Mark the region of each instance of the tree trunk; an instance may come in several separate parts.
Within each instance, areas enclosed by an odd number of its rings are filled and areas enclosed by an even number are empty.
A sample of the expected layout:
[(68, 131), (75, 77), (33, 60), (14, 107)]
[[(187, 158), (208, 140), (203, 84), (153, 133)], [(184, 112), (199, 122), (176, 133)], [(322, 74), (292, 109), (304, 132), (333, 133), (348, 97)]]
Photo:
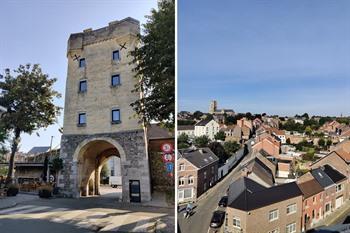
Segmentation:
[(6, 184), (7, 184), (11, 183), (14, 175), (14, 160), (16, 151), (17, 151), (20, 138), (20, 131), (19, 129), (15, 129), (15, 132), (11, 148), (11, 152), (9, 164), (8, 175), (7, 173)]

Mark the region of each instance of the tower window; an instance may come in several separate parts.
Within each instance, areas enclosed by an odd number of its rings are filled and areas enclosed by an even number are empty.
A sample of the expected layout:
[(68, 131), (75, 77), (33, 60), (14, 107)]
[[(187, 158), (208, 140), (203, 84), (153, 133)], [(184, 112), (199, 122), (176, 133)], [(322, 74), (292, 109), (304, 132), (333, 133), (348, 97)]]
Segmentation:
[(82, 126), (86, 125), (86, 113), (79, 113), (78, 118), (78, 126)]
[(114, 86), (120, 85), (120, 75), (119, 74), (117, 75), (113, 75), (111, 78), (111, 86), (116, 87)]
[(115, 50), (114, 52), (113, 50), (112, 59), (115, 60), (120, 60), (120, 57), (119, 50)]
[(85, 80), (81, 80), (79, 83), (79, 92), (86, 92), (87, 90), (87, 81)]
[(113, 109), (112, 112), (112, 122), (113, 124), (120, 123), (120, 109)]
[(79, 67), (82, 68), (86, 66), (85, 58), (81, 58), (79, 61)]

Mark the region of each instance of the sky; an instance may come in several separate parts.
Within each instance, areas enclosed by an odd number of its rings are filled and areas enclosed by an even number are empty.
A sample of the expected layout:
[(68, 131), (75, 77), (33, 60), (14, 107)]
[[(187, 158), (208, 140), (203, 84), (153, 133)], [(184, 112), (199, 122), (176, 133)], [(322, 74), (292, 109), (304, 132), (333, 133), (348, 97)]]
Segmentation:
[(224, 0), (220, 1), (208, 0), (199, 2), (195, 1), (178, 0), (178, 110), (194, 111), (199, 110), (208, 112), (210, 100), (218, 100), (218, 108), (232, 108), (237, 112), (266, 113), (270, 114), (289, 115), (301, 114), (305, 112), (316, 115), (350, 115), (350, 1), (344, 0), (310, 0), (306, 1), (284, 0), (248, 0)]
[[(16, 69), (20, 64), (37, 63), (41, 65), (43, 72), (58, 79), (54, 87), (58, 91), (62, 94), (62, 98), (54, 101), (57, 105), (63, 107), (64, 103), (65, 84), (67, 73), (67, 59), (66, 57), (67, 41), (71, 33), (81, 32), (85, 29), (90, 28), (96, 29), (107, 26), (109, 22), (123, 19), (127, 17), (132, 17), (140, 21), (141, 24), (146, 22), (145, 15), (149, 15), (152, 8), (157, 8), (157, 0), (48, 0), (2, 0), (0, 4), (1, 13), (0, 16), (0, 73), (4, 73), (5, 68)], [(63, 126), (63, 110), (56, 124), (44, 129), (38, 130), (39, 136), (35, 132), (31, 135), (24, 134), (22, 137), (20, 151), (28, 152), (33, 146), (50, 146), (51, 135), (53, 138), (53, 148), (59, 147), (61, 135), (58, 130)]]

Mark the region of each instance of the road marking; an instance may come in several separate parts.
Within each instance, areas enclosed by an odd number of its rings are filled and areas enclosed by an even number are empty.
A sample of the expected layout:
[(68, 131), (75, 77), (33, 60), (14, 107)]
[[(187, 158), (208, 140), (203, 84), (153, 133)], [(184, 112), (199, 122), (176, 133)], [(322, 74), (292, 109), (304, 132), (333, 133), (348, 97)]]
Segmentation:
[(10, 213), (11, 215), (16, 214), (25, 214), (34, 212), (43, 210), (51, 208), (47, 206), (40, 206), (35, 208), (22, 210), (15, 211)]
[(23, 205), (25, 206), (20, 206), (8, 209), (2, 210), (1, 209), (0, 214), (5, 214), (9, 213), (13, 211), (24, 209), (35, 207), (32, 205)]
[(72, 211), (67, 213), (59, 216), (60, 217), (53, 218), (52, 221), (58, 223), (62, 223), (66, 221), (71, 221), (71, 220), (73, 221), (75, 217), (76, 217), (83, 214), (84, 212), (88, 212), (87, 211), (75, 210)]
[(147, 229), (151, 227), (152, 225), (152, 223), (149, 218), (145, 219), (144, 218), (147, 218), (145, 217), (144, 216), (142, 220), (138, 221), (136, 225), (131, 231), (132, 232), (147, 232)]
[[(122, 225), (123, 227), (125, 220), (131, 215), (124, 214), (126, 215), (119, 216), (115, 218), (114, 218), (109, 222), (111, 223), (105, 226), (105, 227), (100, 230), (100, 232), (108, 232), (112, 231), (113, 232), (117, 232)], [(112, 221), (115, 220), (117, 221)]]

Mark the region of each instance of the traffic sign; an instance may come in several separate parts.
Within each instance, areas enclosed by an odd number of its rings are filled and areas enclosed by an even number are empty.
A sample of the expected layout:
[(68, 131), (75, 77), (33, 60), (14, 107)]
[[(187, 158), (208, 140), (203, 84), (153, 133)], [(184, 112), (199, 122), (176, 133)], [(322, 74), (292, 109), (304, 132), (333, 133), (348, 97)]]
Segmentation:
[(161, 148), (162, 152), (169, 153), (171, 153), (173, 150), (173, 145), (170, 143), (163, 143), (161, 146)]

